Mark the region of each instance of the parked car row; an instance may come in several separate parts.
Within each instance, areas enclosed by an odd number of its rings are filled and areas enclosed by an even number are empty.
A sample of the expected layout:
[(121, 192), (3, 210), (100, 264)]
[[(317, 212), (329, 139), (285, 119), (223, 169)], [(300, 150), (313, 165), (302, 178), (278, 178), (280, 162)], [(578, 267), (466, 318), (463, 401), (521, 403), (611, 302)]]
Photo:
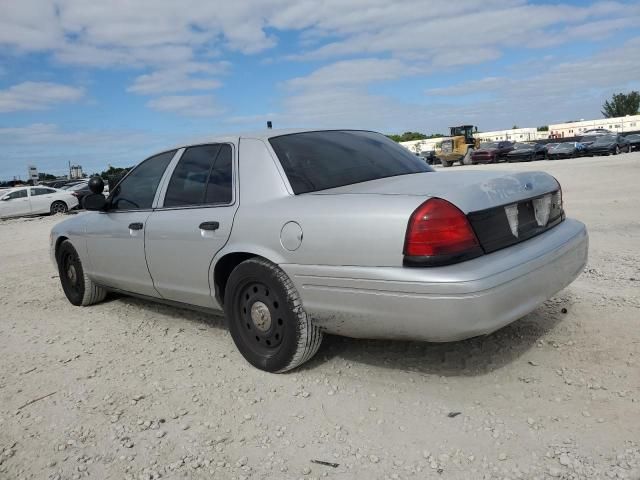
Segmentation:
[[(636, 134), (625, 136), (618, 134), (585, 135), (580, 141), (547, 143), (528, 142), (495, 141), (482, 143), (471, 153), (471, 164), (485, 164), (489, 163), (531, 161), (536, 160), (573, 158), (581, 156), (613, 155), (634, 150), (640, 150), (640, 134)], [(430, 164), (438, 162), (430, 161), (434, 156), (421, 155)]]

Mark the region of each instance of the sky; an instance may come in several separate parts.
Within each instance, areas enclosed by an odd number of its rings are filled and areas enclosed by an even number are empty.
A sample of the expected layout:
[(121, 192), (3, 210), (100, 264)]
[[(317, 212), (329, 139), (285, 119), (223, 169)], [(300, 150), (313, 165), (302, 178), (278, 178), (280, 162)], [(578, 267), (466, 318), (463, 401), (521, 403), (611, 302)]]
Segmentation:
[(239, 1), (163, 0), (0, 0), (0, 179), (25, 178), (28, 164), (36, 165), (41, 173), (66, 174), (68, 162), (82, 165), (86, 173), (100, 172), (108, 166), (132, 166), (160, 149), (218, 134), (263, 128), (269, 119), (277, 127), (364, 128), (390, 133), (413, 131), (446, 133), (450, 125), (473, 124), (483, 131), (521, 126), (539, 126), (575, 119), (599, 118), (602, 102), (616, 92), (640, 89), (640, 1), (572, 1), (566, 2), (514, 0), (243, 0)]

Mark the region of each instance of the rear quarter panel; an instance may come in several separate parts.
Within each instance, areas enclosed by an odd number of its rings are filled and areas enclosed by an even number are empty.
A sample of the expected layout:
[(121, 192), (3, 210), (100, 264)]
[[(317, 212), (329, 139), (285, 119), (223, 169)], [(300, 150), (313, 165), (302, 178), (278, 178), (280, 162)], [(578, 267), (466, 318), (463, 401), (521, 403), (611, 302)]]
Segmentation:
[[(216, 256), (212, 268), (217, 260), (228, 253), (237, 252), (246, 252), (260, 255), (278, 264), (291, 263), (321, 265), (397, 266), (402, 265), (404, 237), (409, 217), (415, 208), (427, 198), (422, 196), (349, 194), (331, 195), (317, 195), (313, 194), (293, 195), (279, 163), (268, 145), (263, 140), (242, 138), (239, 148), (239, 204), (228, 243)], [(283, 227), (290, 222), (297, 222), (303, 234), (300, 245), (295, 251), (284, 248), (281, 238)]]

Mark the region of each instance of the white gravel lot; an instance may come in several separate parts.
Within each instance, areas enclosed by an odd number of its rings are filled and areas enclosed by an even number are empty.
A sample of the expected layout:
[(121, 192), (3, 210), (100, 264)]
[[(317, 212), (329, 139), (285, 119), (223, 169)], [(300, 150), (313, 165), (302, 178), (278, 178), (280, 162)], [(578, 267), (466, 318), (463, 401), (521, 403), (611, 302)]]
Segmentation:
[[(12, 479), (289, 478), (432, 478), (445, 479), (640, 478), (640, 152), (620, 156), (465, 168), (546, 170), (563, 184), (566, 212), (588, 224), (591, 240), (589, 264), (580, 279), (534, 312), (488, 337), (446, 344), (354, 340), (329, 336), (314, 360), (290, 374), (272, 375), (251, 368), (236, 351), (222, 319), (120, 296), (89, 308), (72, 307), (65, 298), (48, 257), (48, 232), (60, 217), (0, 221), (0, 479)], [(329, 461), (337, 466), (316, 464), (313, 460)]]

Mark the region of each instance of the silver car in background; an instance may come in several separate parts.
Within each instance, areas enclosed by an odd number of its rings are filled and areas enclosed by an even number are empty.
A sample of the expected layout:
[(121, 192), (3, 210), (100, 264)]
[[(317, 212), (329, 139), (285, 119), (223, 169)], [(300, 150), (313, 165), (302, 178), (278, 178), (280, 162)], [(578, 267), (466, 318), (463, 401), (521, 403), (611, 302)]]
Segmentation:
[(213, 138), (210, 142), (180, 147), (156, 154), (139, 164), (104, 199), (100, 179), (91, 179), (92, 194), (84, 200), (88, 211), (54, 226), (51, 236), (51, 256), (59, 271), (64, 292), (73, 305), (89, 305), (102, 300), (110, 290), (168, 303), (225, 314), (232, 338), (243, 356), (257, 368), (278, 373), (301, 365), (318, 351), (324, 332), (360, 338), (404, 339), (443, 342), (488, 334), (524, 316), (573, 281), (581, 272), (587, 260), (588, 238), (584, 224), (564, 217), (561, 187), (553, 177), (543, 172), (514, 173), (479, 171), (435, 172), (422, 160), (379, 133), (352, 130), (268, 130), (264, 132)]

